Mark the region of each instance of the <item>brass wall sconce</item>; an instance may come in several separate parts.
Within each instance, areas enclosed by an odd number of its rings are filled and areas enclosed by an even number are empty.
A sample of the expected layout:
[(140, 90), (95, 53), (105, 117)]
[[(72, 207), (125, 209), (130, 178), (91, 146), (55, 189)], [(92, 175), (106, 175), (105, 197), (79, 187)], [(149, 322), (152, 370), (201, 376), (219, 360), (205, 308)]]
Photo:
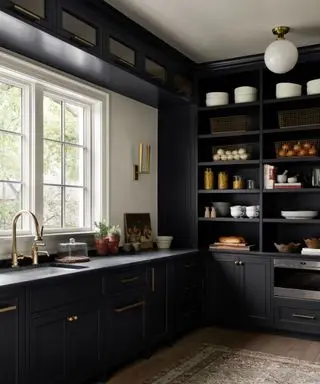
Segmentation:
[(151, 149), (151, 145), (149, 144), (146, 145), (146, 156), (145, 169), (143, 165), (144, 155), (144, 147), (143, 143), (140, 143), (139, 148), (139, 164), (134, 164), (133, 169), (133, 178), (135, 181), (139, 180), (139, 174), (150, 174), (150, 163)]

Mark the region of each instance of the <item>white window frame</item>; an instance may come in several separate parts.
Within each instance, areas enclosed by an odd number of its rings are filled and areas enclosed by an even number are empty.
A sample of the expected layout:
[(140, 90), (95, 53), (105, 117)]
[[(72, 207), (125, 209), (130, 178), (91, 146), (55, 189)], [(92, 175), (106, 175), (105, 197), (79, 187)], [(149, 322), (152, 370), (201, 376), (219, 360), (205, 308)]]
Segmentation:
[[(91, 144), (88, 155), (91, 161), (91, 168), (95, 172), (90, 172), (85, 176), (90, 180), (88, 184), (90, 200), (87, 204), (87, 208), (91, 211), (90, 225), (87, 224), (85, 228), (74, 228), (45, 229), (45, 234), (57, 238), (63, 235), (88, 234), (93, 233), (93, 222), (102, 218), (109, 219), (109, 195), (108, 191), (109, 167), (108, 162), (109, 150), (108, 146), (109, 124), (108, 114), (109, 108), (109, 94), (104, 90), (71, 76), (59, 72), (50, 68), (20, 57), (1, 49), (0, 54), (0, 77), (13, 78), (15, 83), (26, 85), (33, 96), (27, 106), (28, 114), (28, 123), (32, 129), (32, 140), (25, 145), (28, 152), (28, 161), (24, 162), (26, 168), (33, 170), (32, 175), (27, 179), (35, 186), (27, 197), (29, 204), (29, 209), (37, 214), (42, 223), (42, 204), (38, 204), (43, 200), (42, 176), (43, 172), (43, 162), (36, 162), (36, 158), (42, 158), (43, 152), (43, 136), (36, 132), (35, 127), (42, 127), (43, 121), (42, 108), (39, 108), (44, 93), (57, 93), (59, 97), (63, 96), (68, 100), (90, 105), (91, 111), (90, 117), (92, 130), (91, 135)], [(4, 241), (11, 237), (11, 231), (0, 232), (0, 244), (4, 244)], [(30, 237), (30, 231), (21, 231), (17, 234), (22, 237)], [(31, 191), (31, 187), (27, 185), (25, 191)]]

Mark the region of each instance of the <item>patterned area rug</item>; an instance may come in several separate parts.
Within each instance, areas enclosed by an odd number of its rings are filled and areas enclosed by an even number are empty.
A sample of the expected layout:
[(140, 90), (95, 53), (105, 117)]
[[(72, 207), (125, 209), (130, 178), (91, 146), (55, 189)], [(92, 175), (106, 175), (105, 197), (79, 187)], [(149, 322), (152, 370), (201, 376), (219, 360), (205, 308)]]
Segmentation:
[(258, 352), (241, 349), (230, 349), (225, 347), (210, 345), (203, 345), (196, 353), (180, 362), (175, 367), (162, 372), (156, 377), (143, 384), (320, 384), (320, 363), (315, 363)]

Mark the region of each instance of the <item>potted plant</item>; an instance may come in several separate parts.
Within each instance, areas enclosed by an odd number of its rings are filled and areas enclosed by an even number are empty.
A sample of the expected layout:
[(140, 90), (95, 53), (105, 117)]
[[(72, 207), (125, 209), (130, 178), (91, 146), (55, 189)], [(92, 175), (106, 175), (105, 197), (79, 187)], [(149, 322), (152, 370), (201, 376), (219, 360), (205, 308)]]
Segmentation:
[(108, 245), (109, 241), (108, 236), (109, 226), (104, 222), (106, 221), (100, 221), (98, 222), (94, 222), (95, 228), (96, 226), (95, 240), (96, 250), (99, 255), (107, 255), (109, 246)]
[(121, 234), (121, 229), (119, 225), (110, 225), (108, 229), (108, 235), (107, 237), (109, 242), (108, 244), (110, 253), (118, 253), (119, 247), (120, 238)]

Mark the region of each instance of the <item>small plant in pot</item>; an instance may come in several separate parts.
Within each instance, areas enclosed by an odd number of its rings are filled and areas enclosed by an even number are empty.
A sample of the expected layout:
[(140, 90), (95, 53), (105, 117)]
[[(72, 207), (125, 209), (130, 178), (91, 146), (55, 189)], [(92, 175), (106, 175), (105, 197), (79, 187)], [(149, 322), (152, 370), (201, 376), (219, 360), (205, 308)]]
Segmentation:
[(99, 255), (103, 256), (108, 254), (109, 248), (109, 243), (108, 234), (109, 226), (104, 222), (106, 221), (100, 221), (98, 222), (94, 222), (95, 228), (96, 226), (95, 240), (96, 250)]
[(108, 235), (107, 237), (109, 241), (108, 246), (109, 244), (109, 252), (114, 254), (119, 252), (119, 245), (121, 234), (121, 229), (119, 225), (110, 225), (108, 229)]

